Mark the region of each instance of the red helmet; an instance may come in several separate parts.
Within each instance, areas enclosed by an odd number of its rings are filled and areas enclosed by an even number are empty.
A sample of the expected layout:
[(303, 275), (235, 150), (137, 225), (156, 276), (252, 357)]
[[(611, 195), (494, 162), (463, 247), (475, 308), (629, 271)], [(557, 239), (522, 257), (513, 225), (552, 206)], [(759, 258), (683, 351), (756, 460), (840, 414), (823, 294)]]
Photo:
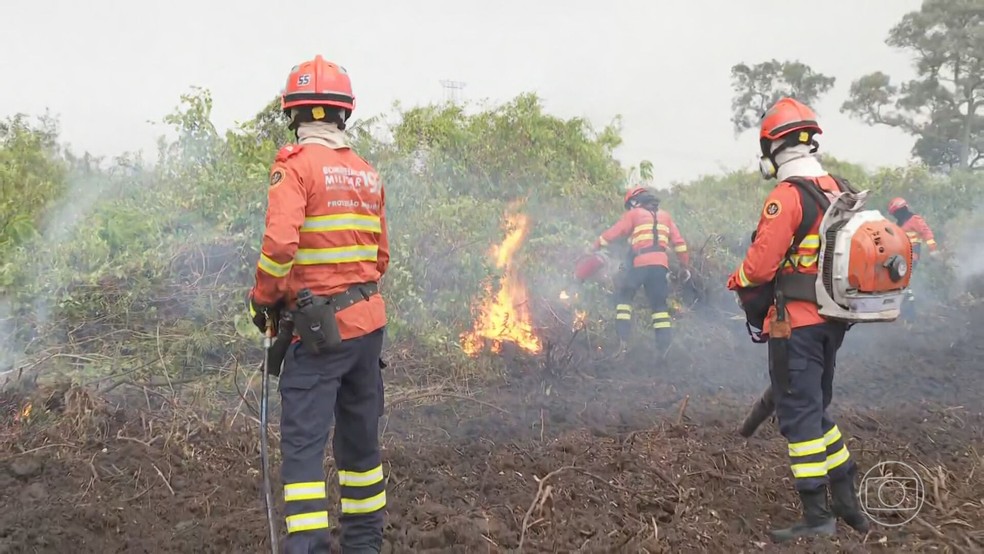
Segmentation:
[(630, 200), (639, 195), (647, 192), (647, 189), (644, 187), (638, 186), (628, 190), (624, 198), (624, 202), (628, 207)]
[(626, 210), (632, 208), (632, 204), (636, 204), (651, 209), (657, 209), (659, 201), (652, 191), (645, 187), (640, 186), (636, 186), (627, 191), (624, 200), (624, 206)]
[[(812, 135), (824, 134), (817, 120), (817, 114), (803, 103), (793, 98), (780, 98), (762, 117), (762, 121), (759, 125), (759, 144), (762, 149), (762, 155), (768, 157), (772, 155), (772, 142), (785, 138), (787, 147), (796, 144), (810, 144), (816, 146)], [(792, 135), (795, 131), (799, 131), (798, 135)]]
[(906, 200), (900, 197), (896, 197), (889, 202), (888, 207), (889, 214), (893, 214), (900, 209), (909, 207)]
[[(775, 141), (795, 131), (807, 131), (811, 134), (822, 134), (822, 130), (817, 121), (816, 112), (793, 98), (785, 97), (776, 102), (763, 116), (760, 125), (760, 141)], [(799, 142), (808, 142), (804, 140)]]
[(292, 68), (283, 93), (281, 106), (284, 111), (297, 107), (310, 107), (319, 106), (345, 109), (350, 115), (355, 106), (355, 100), (350, 79), (345, 69), (336, 63), (324, 60), (320, 54), (312, 60), (306, 61)]

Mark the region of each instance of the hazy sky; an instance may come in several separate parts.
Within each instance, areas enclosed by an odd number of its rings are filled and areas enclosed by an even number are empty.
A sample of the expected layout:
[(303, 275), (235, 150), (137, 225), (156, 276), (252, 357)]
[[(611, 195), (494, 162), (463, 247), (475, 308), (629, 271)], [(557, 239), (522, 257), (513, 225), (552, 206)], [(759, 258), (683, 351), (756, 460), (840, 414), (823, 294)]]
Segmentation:
[(141, 149), (152, 154), (162, 129), (147, 123), (168, 113), (192, 84), (210, 88), (215, 99), (214, 122), (222, 128), (247, 119), (279, 92), (292, 65), (319, 53), (345, 66), (353, 78), (359, 117), (387, 111), (396, 99), (406, 106), (444, 99), (443, 78), (467, 83), (459, 96), (471, 100), (505, 101), (526, 90), (540, 94), (550, 112), (565, 116), (584, 116), (599, 126), (622, 113), (625, 141), (617, 155), (630, 165), (646, 157), (656, 164), (657, 184), (689, 179), (724, 168), (755, 167), (757, 142), (751, 131), (735, 140), (729, 123), (731, 65), (740, 62), (797, 59), (838, 78), (835, 89), (816, 107), (826, 132), (820, 139), (824, 151), (871, 166), (902, 163), (907, 160), (913, 139), (892, 129), (872, 129), (838, 112), (852, 79), (876, 69), (907, 79), (912, 72), (907, 55), (884, 45), (888, 29), (905, 13), (919, 8), (920, 0), (834, 0), (806, 4), (784, 0), (615, 0), (601, 3), (582, 0), (501, 0), (494, 2), (435, 0), (359, 0), (351, 2), (229, 0), (113, 1), (38, 0), (34, 2), (4, 1), (0, 16), (5, 25), (0, 37), (0, 116), (51, 109), (60, 119), (64, 138), (76, 149), (106, 155)]

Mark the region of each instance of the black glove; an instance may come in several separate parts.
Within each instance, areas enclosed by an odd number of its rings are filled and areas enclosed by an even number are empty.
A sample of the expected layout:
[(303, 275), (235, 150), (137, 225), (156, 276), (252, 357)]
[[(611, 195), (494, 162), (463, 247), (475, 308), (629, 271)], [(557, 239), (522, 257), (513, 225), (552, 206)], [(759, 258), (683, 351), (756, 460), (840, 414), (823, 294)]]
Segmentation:
[[(268, 317), (272, 318), (275, 326), (279, 316), (279, 312), (284, 304), (282, 300), (273, 305), (260, 304), (255, 301), (251, 292), (248, 299), (248, 303), (249, 313), (253, 323), (260, 331), (261, 333), (265, 333), (267, 324)], [(273, 332), (276, 333), (276, 328)]]

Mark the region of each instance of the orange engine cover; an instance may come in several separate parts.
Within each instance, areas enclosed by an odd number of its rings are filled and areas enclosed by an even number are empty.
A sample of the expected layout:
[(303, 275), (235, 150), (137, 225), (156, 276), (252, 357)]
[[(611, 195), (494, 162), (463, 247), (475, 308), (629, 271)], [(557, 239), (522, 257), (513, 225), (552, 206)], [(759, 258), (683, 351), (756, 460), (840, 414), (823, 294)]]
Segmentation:
[[(887, 220), (865, 222), (859, 226), (851, 238), (848, 274), (848, 282), (851, 287), (865, 293), (884, 293), (908, 287), (910, 281), (913, 255), (912, 246), (905, 232), (897, 225)], [(905, 264), (906, 271), (900, 280), (893, 280), (891, 271), (888, 266), (893, 256), (900, 256)]]

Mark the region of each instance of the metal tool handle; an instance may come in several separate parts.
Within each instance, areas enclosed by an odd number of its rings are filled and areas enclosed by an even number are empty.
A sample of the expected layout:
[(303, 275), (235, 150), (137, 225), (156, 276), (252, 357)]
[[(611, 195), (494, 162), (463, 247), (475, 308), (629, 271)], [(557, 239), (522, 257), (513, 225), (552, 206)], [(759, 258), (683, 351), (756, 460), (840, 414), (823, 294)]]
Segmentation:
[(268, 521), (271, 550), (272, 554), (279, 554), (277, 534), (273, 511), (273, 500), (270, 476), (268, 445), (268, 410), (269, 388), (269, 360), (270, 348), (273, 342), (273, 319), (271, 314), (267, 314), (266, 327), (264, 338), (264, 357), (262, 367), (262, 389), (260, 403), (260, 447), (265, 506)]

